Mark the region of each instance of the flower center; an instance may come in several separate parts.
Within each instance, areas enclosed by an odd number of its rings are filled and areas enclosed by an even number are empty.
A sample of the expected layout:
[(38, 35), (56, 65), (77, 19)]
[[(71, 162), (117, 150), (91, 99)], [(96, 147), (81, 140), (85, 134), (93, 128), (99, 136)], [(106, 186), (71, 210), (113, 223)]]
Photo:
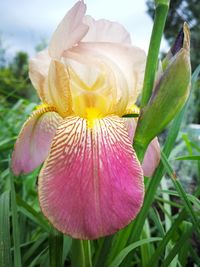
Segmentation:
[(103, 117), (100, 111), (100, 110), (97, 109), (97, 108), (89, 107), (91, 108), (86, 108), (86, 114), (87, 124), (88, 128), (92, 128), (94, 125), (96, 119), (99, 119)]

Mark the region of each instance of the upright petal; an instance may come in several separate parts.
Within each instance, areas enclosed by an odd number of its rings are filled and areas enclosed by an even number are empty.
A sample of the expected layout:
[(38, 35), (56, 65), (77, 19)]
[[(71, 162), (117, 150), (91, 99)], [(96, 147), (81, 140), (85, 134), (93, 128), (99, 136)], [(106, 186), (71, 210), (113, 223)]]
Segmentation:
[(87, 32), (88, 30), (88, 26), (82, 22), (84, 16), (86, 11), (86, 6), (83, 1), (78, 1), (69, 11), (58, 26), (56, 30), (53, 35), (49, 45), (49, 52), (51, 57), (56, 59), (60, 58), (64, 50), (66, 50), (72, 47), (80, 41)]
[(81, 43), (72, 49), (68, 50), (64, 55), (65, 59), (71, 59), (86, 65), (92, 68), (92, 67), (88, 65), (92, 62), (101, 65), (106, 65), (109, 70), (108, 77), (110, 77), (110, 72), (112, 72), (112, 79), (117, 91), (116, 96), (115, 102), (115, 106), (119, 109), (112, 112), (121, 116), (127, 107), (128, 107), (135, 103), (139, 93), (140, 93), (142, 86), (145, 63), (145, 53), (140, 49), (136, 47), (121, 45), (123, 44), (101, 43)]
[(76, 238), (87, 239), (94, 239), (102, 236), (111, 234), (125, 226), (133, 219), (134, 219), (139, 211), (143, 201), (144, 190), (142, 170), (132, 147), (122, 119), (118, 117), (113, 116), (98, 120), (95, 120), (92, 128), (88, 127), (86, 120), (78, 117), (69, 117), (65, 119), (58, 129), (53, 141), (50, 154), (41, 171), (39, 178), (39, 198), (42, 211), (52, 224), (59, 230)]
[(61, 116), (65, 117), (70, 114), (71, 116), (72, 110), (71, 95), (69, 85), (69, 76), (64, 64), (56, 60), (52, 60), (49, 56), (47, 51), (42, 51), (34, 58), (30, 62), (29, 69), (30, 67), (29, 75), (34, 87), (35, 87), (43, 103), (50, 105), (55, 107), (58, 112)]
[[(144, 157), (142, 165), (143, 171), (145, 176), (150, 177), (152, 176), (160, 161), (160, 146), (158, 140), (158, 139), (156, 136), (149, 144)], [(128, 133), (131, 142), (133, 142), (133, 140), (137, 124), (136, 119), (128, 118), (124, 119), (124, 120)]]
[(48, 104), (55, 106), (58, 113), (64, 117), (65, 117), (72, 114), (72, 103), (70, 89), (69, 79), (69, 75), (65, 67), (61, 62), (54, 60), (52, 60), (50, 64), (47, 83), (46, 82), (45, 95), (45, 99)]
[(37, 57), (32, 58), (29, 63), (29, 76), (32, 83), (35, 88), (36, 89), (39, 96), (42, 101), (45, 102), (45, 81), (47, 77), (49, 69), (49, 67), (51, 59), (48, 53), (48, 50), (45, 50), (40, 52), (35, 56)]
[(25, 123), (18, 137), (17, 141), (15, 145), (14, 150), (12, 157), (12, 169), (15, 175), (19, 175), (21, 173), (26, 173), (30, 172), (40, 165), (44, 161), (48, 155), (50, 148), (52, 140), (55, 134), (57, 128), (62, 119), (57, 113), (51, 110), (51, 108), (43, 108), (35, 111)]
[(107, 42), (116, 43), (131, 44), (131, 40), (130, 35), (122, 25), (116, 22), (112, 22), (104, 19), (96, 20), (95, 20), (90, 16), (86, 16), (82, 19), (84, 23), (89, 26), (89, 30), (82, 40), (82, 42)]

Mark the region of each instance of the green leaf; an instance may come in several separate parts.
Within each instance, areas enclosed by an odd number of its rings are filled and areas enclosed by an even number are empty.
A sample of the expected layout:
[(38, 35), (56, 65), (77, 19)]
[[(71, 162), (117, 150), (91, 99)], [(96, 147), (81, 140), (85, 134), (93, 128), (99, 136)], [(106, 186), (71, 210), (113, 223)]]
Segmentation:
[(106, 265), (105, 263), (107, 260), (108, 255), (110, 251), (110, 249), (112, 245), (114, 235), (106, 237), (101, 240), (102, 241), (100, 245), (95, 252), (94, 265), (94, 267), (101, 267)]
[(11, 247), (10, 234), (10, 222), (9, 218), (10, 206), (9, 208), (10, 202), (10, 193), (9, 191), (5, 191), (0, 197), (0, 266), (3, 267), (12, 267)]
[(177, 218), (163, 238), (161, 242), (159, 243), (158, 244), (157, 248), (155, 252), (152, 256), (151, 259), (146, 267), (148, 267), (157, 266), (157, 262), (158, 262), (163, 252), (164, 251), (165, 251), (167, 245), (174, 236), (178, 229), (181, 223), (185, 218), (185, 210), (182, 210), (184, 211), (180, 212)]
[(184, 246), (186, 241), (188, 240), (192, 233), (193, 227), (190, 226), (181, 236), (180, 238), (173, 248), (167, 256), (165, 260), (163, 261), (162, 265), (159, 266), (161, 267), (168, 267), (171, 262), (178, 253), (180, 249)]
[(200, 160), (200, 155), (195, 155), (191, 156), (182, 156), (175, 159), (177, 160)]
[(190, 216), (192, 221), (195, 226), (196, 224), (196, 228), (199, 235), (200, 237), (200, 225), (199, 220), (195, 212), (194, 211), (192, 206), (187, 196), (187, 194), (183, 188), (181, 184), (178, 180), (176, 176), (175, 177), (174, 172), (169, 163), (164, 153), (162, 151), (161, 156), (162, 163), (164, 164), (166, 170), (171, 178), (171, 179), (175, 186), (178, 193), (182, 200), (185, 207), (185, 208)]
[(73, 239), (72, 242), (72, 258), (71, 256), (72, 263), (71, 267), (92, 267), (91, 255), (90, 246), (90, 241), (86, 240), (79, 240)]
[(48, 232), (50, 231), (50, 227), (48, 223), (45, 219), (44, 216), (36, 211), (27, 203), (21, 198), (18, 195), (16, 198), (18, 206), (19, 211), (21, 212), (27, 217), (33, 221), (37, 224), (41, 226), (41, 228)]
[(149, 239), (144, 239), (136, 242), (128, 246), (122, 250), (112, 262), (109, 266), (110, 267), (118, 267), (122, 262), (128, 254), (136, 248), (142, 245), (147, 244), (151, 242), (161, 241), (160, 240), (162, 239), (160, 238), (147, 238)]
[(41, 250), (42, 245), (44, 244), (48, 237), (48, 234), (46, 233), (41, 235), (40, 236), (40, 237), (33, 241), (33, 243), (26, 251), (23, 256), (23, 263), (25, 264), (29, 261), (31, 261), (29, 260), (38, 254)]
[(51, 231), (49, 237), (49, 249), (50, 263), (50, 267), (58, 267), (62, 266), (63, 254), (63, 234), (58, 231), (54, 228), (52, 226)]
[(18, 213), (16, 199), (16, 195), (15, 188), (14, 184), (13, 177), (12, 173), (10, 173), (10, 178), (11, 196), (11, 205), (12, 223), (13, 234), (14, 252), (14, 266), (16, 267), (20, 267), (22, 266), (21, 259), (20, 240), (20, 234), (18, 222)]

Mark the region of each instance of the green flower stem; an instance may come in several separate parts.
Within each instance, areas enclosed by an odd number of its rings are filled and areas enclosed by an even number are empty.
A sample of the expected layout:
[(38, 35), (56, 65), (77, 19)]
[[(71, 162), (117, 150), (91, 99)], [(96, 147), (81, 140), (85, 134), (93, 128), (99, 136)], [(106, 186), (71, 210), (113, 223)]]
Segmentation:
[(163, 0), (161, 1), (156, 1), (156, 6), (154, 23), (149, 47), (145, 72), (144, 82), (142, 95), (141, 102), (141, 108), (142, 108), (147, 104), (152, 92), (153, 87), (157, 68), (159, 51), (164, 28), (168, 11), (169, 5), (169, 1)]
[(91, 255), (90, 242), (89, 240), (83, 240), (73, 239), (72, 242), (72, 258), (71, 256), (72, 263), (71, 267), (92, 267)]

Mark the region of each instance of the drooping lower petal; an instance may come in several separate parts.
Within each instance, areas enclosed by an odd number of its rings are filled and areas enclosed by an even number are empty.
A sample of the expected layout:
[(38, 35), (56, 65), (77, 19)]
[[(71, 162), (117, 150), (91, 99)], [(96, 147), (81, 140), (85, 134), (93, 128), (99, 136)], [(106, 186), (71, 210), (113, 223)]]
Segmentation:
[(118, 117), (113, 116), (102, 119), (95, 120), (92, 128), (88, 127), (87, 120), (77, 117), (69, 117), (65, 119), (59, 127), (53, 140), (50, 154), (44, 165), (39, 177), (39, 198), (41, 207), (44, 214), (55, 227), (64, 233), (80, 239), (94, 239), (102, 236), (111, 234), (125, 226), (133, 219), (134, 219), (139, 211), (143, 201), (143, 194), (144, 194), (142, 169), (132, 148), (123, 120)]
[(36, 110), (25, 123), (18, 137), (17, 141), (15, 145), (14, 150), (12, 157), (12, 169), (15, 175), (19, 175), (21, 173), (29, 173), (41, 164), (45, 160), (48, 155), (50, 148), (52, 140), (55, 134), (57, 128), (62, 119), (58, 114), (50, 109), (46, 108), (41, 108), (43, 109)]
[[(158, 139), (156, 136), (149, 144), (144, 157), (142, 165), (143, 171), (145, 176), (150, 177), (152, 176), (160, 161), (160, 146), (158, 140)], [(137, 120), (133, 118), (126, 118), (124, 120), (128, 133), (131, 142), (133, 142), (133, 140), (137, 124)]]

